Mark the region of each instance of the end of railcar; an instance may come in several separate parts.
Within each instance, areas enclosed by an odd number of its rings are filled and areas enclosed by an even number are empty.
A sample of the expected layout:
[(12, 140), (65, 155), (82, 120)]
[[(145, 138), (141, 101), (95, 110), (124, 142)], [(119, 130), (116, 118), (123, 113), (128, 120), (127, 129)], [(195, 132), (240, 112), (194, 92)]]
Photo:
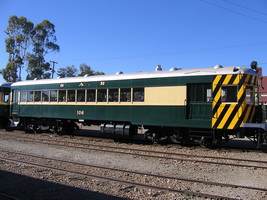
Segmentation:
[(11, 89), (11, 84), (13, 83), (0, 83), (0, 124), (1, 128), (6, 128), (10, 123), (9, 117), (10, 109), (10, 99), (11, 93), (10, 95)]

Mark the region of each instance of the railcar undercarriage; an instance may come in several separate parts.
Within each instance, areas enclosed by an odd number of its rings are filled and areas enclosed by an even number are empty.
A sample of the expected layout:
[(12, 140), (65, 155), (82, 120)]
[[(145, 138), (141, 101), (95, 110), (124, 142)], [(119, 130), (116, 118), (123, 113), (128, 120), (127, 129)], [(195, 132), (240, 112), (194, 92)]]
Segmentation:
[(74, 120), (65, 120), (55, 119), (35, 118), (21, 118), (17, 126), (18, 127), (20, 127), (25, 130), (25, 132), (41, 133), (42, 132), (50, 132), (61, 135), (62, 134), (72, 134), (75, 129), (79, 129), (79, 127), (75, 122)]
[[(144, 135), (144, 139), (152, 141), (154, 143), (170, 142), (184, 144), (196, 143), (202, 146), (209, 147), (218, 145), (224, 142), (228, 142), (231, 135), (234, 138), (242, 138), (246, 137), (256, 144), (257, 144), (257, 148), (261, 148), (263, 146), (267, 146), (267, 131), (263, 130), (266, 125), (265, 123), (252, 124), (254, 123), (245, 125), (245, 127), (236, 130), (202, 129), (198, 128), (178, 127), (139, 126), (130, 124), (129, 122), (113, 122), (91, 121), (84, 121), (83, 125), (87, 126), (91, 126), (92, 124), (100, 126), (100, 131), (105, 135), (115, 138), (132, 138), (138, 134), (138, 128), (145, 130)], [(25, 132), (41, 133), (42, 132), (50, 132), (61, 135), (66, 134), (71, 135), (74, 130), (78, 130), (79, 127), (76, 120), (59, 119), (39, 118), (21, 118), (17, 126), (25, 130)]]

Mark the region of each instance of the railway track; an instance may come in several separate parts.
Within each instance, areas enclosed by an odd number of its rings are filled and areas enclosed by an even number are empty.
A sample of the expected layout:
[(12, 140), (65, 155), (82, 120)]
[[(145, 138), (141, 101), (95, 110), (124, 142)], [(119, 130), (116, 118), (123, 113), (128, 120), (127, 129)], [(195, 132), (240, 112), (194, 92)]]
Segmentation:
[[(6, 156), (1, 155), (0, 159), (5, 161), (12, 162), (20, 163), (32, 166), (44, 168), (74, 174), (87, 177), (101, 179), (118, 182), (124, 184), (131, 185), (153, 189), (160, 190), (164, 190), (168, 191), (181, 193), (185, 195), (189, 195), (199, 197), (217, 199), (236, 199), (234, 198), (212, 194), (208, 194), (201, 192), (197, 192), (180, 189), (178, 189), (175, 187), (168, 187), (137, 182), (123, 179), (125, 178), (120, 179), (112, 177), (107, 177), (102, 175), (98, 175), (90, 173), (71, 170), (65, 168), (61, 168), (41, 163), (41, 164), (37, 162), (27, 161), (30, 157), (31, 161), (33, 159), (31, 158), (44, 160), (46, 164), (49, 159), (53, 163), (57, 162), (64, 163), (64, 167), (67, 164), (78, 166), (93, 168), (104, 170), (108, 170), (122, 173), (131, 174), (142, 176), (151, 177), (150, 182), (158, 182), (152, 180), (157, 179), (166, 179), (178, 181), (194, 182), (195, 183), (204, 184), (208, 186), (215, 186), (235, 188), (242, 188), (252, 190), (257, 190), (266, 192), (267, 188), (263, 188), (246, 186), (230, 184), (221, 183), (206, 181), (197, 180), (189, 179), (178, 177), (174, 177), (155, 174), (134, 171), (128, 170), (118, 169), (101, 166), (96, 165), (92, 165), (76, 162), (69, 161), (58, 159), (50, 158), (41, 156), (37, 156), (32, 154), (18, 153), (20, 152), (2, 150), (2, 154), (6, 154)], [(19, 156), (19, 158), (15, 159), (16, 156)]]
[[(222, 165), (240, 167), (245, 167), (259, 169), (267, 169), (267, 161), (262, 161), (250, 159), (246, 159), (226, 157), (211, 156), (203, 155), (197, 155), (181, 153), (163, 152), (164, 151), (146, 150), (138, 149), (134, 148), (116, 147), (109, 145), (102, 145), (89, 143), (75, 142), (69, 142), (59, 141), (51, 139), (46, 138), (42, 139), (36, 139), (32, 137), (31, 138), (22, 136), (16, 139), (21, 139), (25, 142), (31, 142), (56, 146), (62, 147), (73, 148), (84, 150), (95, 151), (99, 151), (120, 154), (124, 154), (128, 155), (148, 157), (152, 158), (169, 159), (190, 162), (195, 162), (209, 164), (218, 165)], [(247, 163), (254, 163), (252, 164), (245, 164)], [(16, 137), (12, 135), (11, 137)]]

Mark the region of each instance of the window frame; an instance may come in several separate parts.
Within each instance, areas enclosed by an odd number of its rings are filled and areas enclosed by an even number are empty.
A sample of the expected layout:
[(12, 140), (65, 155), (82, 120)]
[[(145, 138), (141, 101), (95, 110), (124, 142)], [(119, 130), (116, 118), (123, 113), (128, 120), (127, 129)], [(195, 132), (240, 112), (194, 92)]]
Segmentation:
[[(237, 104), (238, 102), (238, 85), (222, 85), (221, 88), (221, 103), (228, 104)], [(225, 94), (222, 93), (226, 91), (223, 90), (223, 88), (228, 88), (229, 90), (230, 86), (231, 88), (235, 88), (235, 91), (231, 91), (229, 92), (228, 90), (226, 94), (226, 97), (224, 96)], [(232, 95), (233, 94), (230, 93), (235, 92), (235, 96), (235, 100), (234, 101), (230, 100), (230, 98), (227, 94), (228, 93)], [(233, 98), (234, 98), (233, 96), (230, 97)]]

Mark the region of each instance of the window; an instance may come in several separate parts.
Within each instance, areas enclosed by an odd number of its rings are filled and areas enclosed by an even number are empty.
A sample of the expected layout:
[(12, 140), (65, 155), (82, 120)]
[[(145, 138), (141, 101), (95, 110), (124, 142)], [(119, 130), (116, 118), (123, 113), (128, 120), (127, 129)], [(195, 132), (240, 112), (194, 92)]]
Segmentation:
[(120, 91), (120, 101), (123, 102), (131, 102), (131, 88), (122, 88)]
[(87, 90), (87, 102), (95, 102), (96, 98), (96, 90), (92, 89), (91, 90)]
[(69, 102), (75, 102), (75, 90), (67, 90), (68, 103)]
[(85, 90), (77, 90), (77, 102), (85, 102)]
[(59, 97), (58, 98), (59, 102), (66, 102), (66, 90), (59, 90)]
[(50, 102), (57, 102), (57, 90), (51, 90), (50, 93)]
[(48, 102), (49, 100), (49, 91), (42, 91), (42, 102)]
[(5, 103), (9, 102), (9, 94), (5, 94), (4, 92), (2, 102), (6, 102)]
[(133, 91), (133, 101), (136, 102), (143, 102), (144, 100), (144, 88), (134, 88)]
[(222, 86), (222, 90), (221, 101), (224, 102), (237, 102), (237, 86)]
[(206, 95), (207, 99), (206, 97), (207, 101), (208, 102), (212, 102), (212, 90), (210, 89), (206, 89)]
[(97, 97), (97, 101), (100, 102), (106, 102), (107, 100), (107, 90), (105, 89), (98, 89)]
[(204, 83), (200, 83), (198, 84), (190, 84), (189, 87), (189, 98), (191, 102), (212, 102), (212, 95), (211, 84)]
[(34, 102), (40, 102), (41, 100), (41, 91), (35, 91), (34, 96)]
[(111, 102), (118, 102), (118, 89), (109, 89), (109, 94), (108, 101)]
[(27, 92), (25, 91), (20, 91), (20, 102), (26, 102), (27, 98), (26, 97)]
[(27, 102), (33, 102), (33, 96), (34, 92), (32, 91), (28, 91), (27, 94)]
[(253, 88), (252, 86), (247, 86), (246, 89), (246, 103), (253, 104), (254, 104), (254, 101)]
[(255, 101), (254, 101), (257, 106), (259, 102), (259, 100), (258, 87), (255, 87), (255, 94), (254, 92), (255, 96)]

